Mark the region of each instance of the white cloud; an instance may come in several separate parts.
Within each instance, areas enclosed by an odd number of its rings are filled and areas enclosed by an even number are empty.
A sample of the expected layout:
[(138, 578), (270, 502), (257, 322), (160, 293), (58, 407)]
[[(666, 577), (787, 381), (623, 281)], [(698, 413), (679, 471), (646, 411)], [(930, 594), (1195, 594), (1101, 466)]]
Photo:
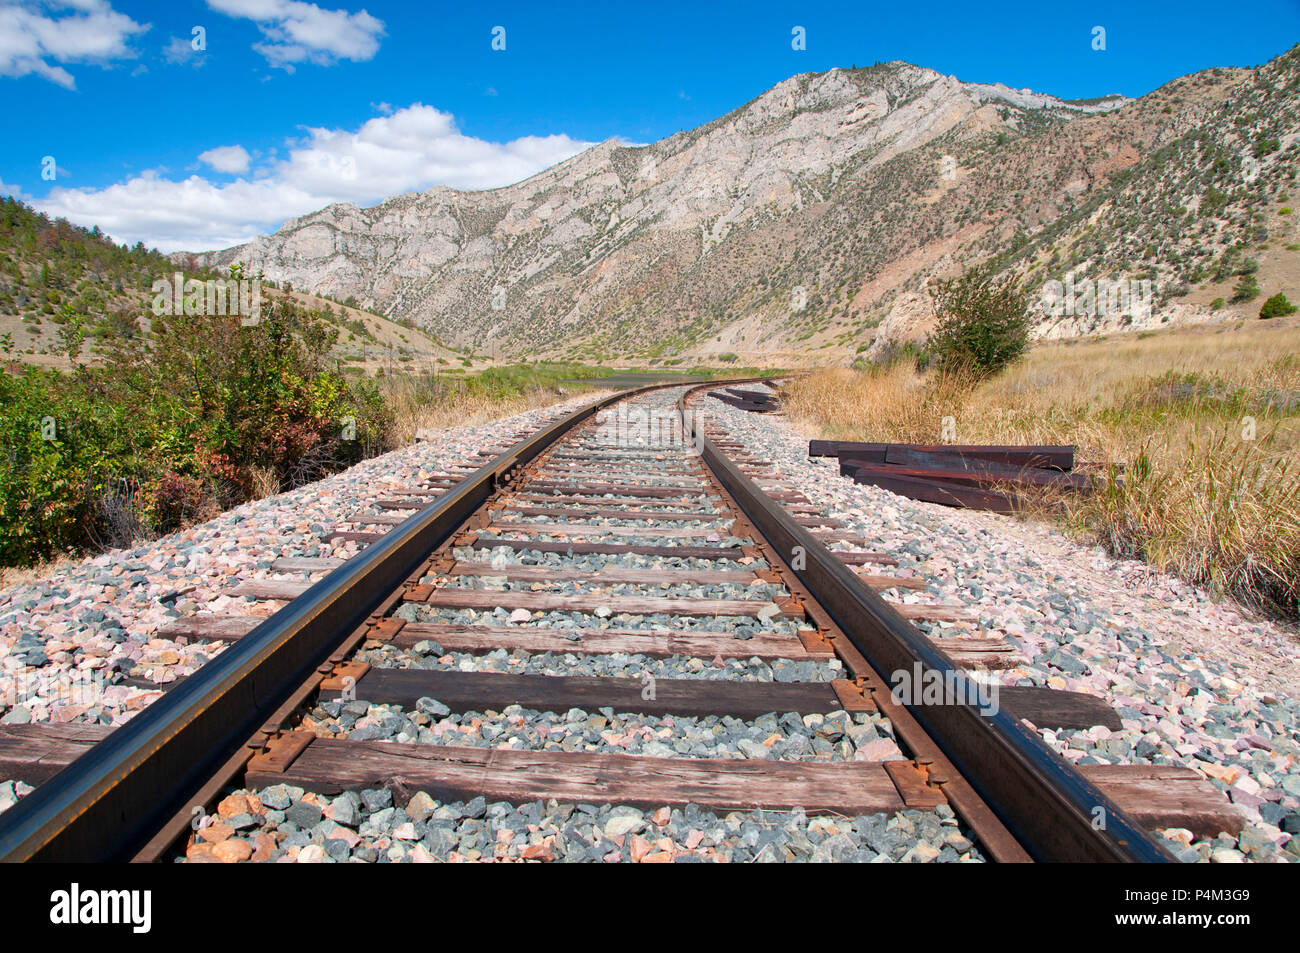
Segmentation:
[(8, 2), (0, 5), (0, 76), (20, 77), (29, 74), (36, 74), (69, 89), (75, 88), (74, 76), (57, 63), (90, 62), (104, 64), (116, 59), (130, 58), (136, 55), (127, 45), (129, 38), (150, 28), (114, 10), (106, 0), (51, 0), (47, 3), (27, 2)]
[(198, 158), (216, 171), (231, 174), (248, 172), (250, 164), (250, 155), (242, 146), (238, 145), (217, 147), (199, 154)]
[[(444, 185), (464, 189), (492, 188), (520, 181), (593, 145), (564, 135), (528, 136), (500, 144), (462, 135), (451, 114), (417, 103), (388, 115), (372, 118), (355, 131), (311, 128), (303, 141), (292, 143), (285, 158), (270, 160), (232, 182), (215, 184), (196, 174), (177, 182), (151, 171), (102, 189), (55, 187), (37, 207), (85, 226), (97, 224), (117, 241), (143, 241), (164, 251), (219, 249), (272, 231), (286, 220), (340, 201), (369, 206), (393, 194)], [(235, 160), (235, 145), (205, 151), (199, 158), (221, 172), (218, 162)]]
[(207, 0), (211, 8), (232, 17), (255, 21), (265, 40), (252, 46), (272, 65), (292, 70), (294, 63), (309, 62), (328, 66), (340, 59), (363, 61), (371, 59), (378, 51), (380, 37), (384, 35), (384, 23), (363, 9), (353, 14), (345, 10), (329, 10), (298, 0)]
[(21, 187), (16, 185), (9, 185), (4, 183), (3, 179), (0, 179), (0, 195), (7, 195), (25, 201), (30, 201), (30, 196), (26, 195)]
[(197, 67), (204, 65), (206, 58), (203, 52), (195, 50), (193, 44), (193, 38), (172, 36), (163, 50), (164, 59), (169, 63), (174, 64), (190, 63)]

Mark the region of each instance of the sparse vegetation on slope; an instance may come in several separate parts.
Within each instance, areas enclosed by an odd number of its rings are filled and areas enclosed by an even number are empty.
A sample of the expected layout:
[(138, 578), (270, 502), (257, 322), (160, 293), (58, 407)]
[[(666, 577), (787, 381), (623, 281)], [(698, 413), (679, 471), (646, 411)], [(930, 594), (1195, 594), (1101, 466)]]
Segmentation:
[[(138, 243), (134, 248), (116, 245), (96, 228), (85, 229), (61, 220), (53, 220), (13, 197), (0, 196), (0, 333), (12, 348), (11, 357), (31, 362), (57, 364), (61, 329), (70, 314), (78, 318), (88, 355), (94, 356), (103, 340), (141, 333), (136, 320), (146, 309), (152, 282), (177, 270), (168, 258)], [(214, 273), (201, 269), (193, 277), (215, 277)]]
[[(1053, 319), (1073, 332), (1121, 330), (1136, 323), (1160, 324), (1198, 309), (1216, 310), (1212, 301), (1221, 296), (1233, 305), (1251, 302), (1265, 288), (1296, 281), (1300, 261), (1288, 246), (1295, 241), (1285, 205), (1300, 170), (1300, 142), (1293, 137), (1300, 128), (1300, 51), (1298, 47), (1255, 70), (1237, 71), (1214, 69), (1176, 80), (1142, 100), (1152, 107), (1164, 102), (1175, 117), (1159, 147), (1113, 174), (1102, 188), (1091, 188), (1076, 207), (1040, 229), (1031, 229), (1014, 249), (998, 249), (990, 241), (982, 249), (1001, 252), (1000, 260), (1010, 267), (1027, 268), (1037, 285), (1066, 277), (1151, 282), (1157, 316), (1148, 321), (1138, 308), (1108, 315), (1098, 308)], [(1113, 146), (1122, 153), (1127, 145), (1118, 141)]]
[[(153, 285), (158, 278), (172, 281), (179, 270), (186, 279), (222, 279), (226, 277), (188, 260), (179, 263), (139, 244), (132, 248), (116, 245), (96, 228), (86, 229), (61, 220), (52, 220), (19, 200), (0, 196), (0, 351), (7, 359), (49, 367), (71, 368), (67, 353), (68, 337), (79, 336), (85, 363), (99, 365), (110, 342), (133, 337), (151, 341)], [(315, 312), (316, 320), (338, 329), (328, 357), (371, 374), (460, 360), (460, 356), (429, 332), (402, 318), (392, 320), (359, 308), (354, 298), (346, 302), (295, 291), (274, 281), (262, 280), (264, 299), (287, 298), (299, 311)]]

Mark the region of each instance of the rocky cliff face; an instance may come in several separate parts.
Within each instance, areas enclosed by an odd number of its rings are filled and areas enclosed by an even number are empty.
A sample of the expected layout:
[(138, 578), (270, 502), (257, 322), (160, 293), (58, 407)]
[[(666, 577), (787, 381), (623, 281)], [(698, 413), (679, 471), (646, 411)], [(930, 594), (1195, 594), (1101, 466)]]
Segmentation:
[(746, 359), (852, 354), (872, 339), (891, 309), (901, 325), (916, 318), (915, 293), (923, 276), (1025, 245), (1109, 190), (1115, 176), (1169, 143), (1196, 132), (1252, 71), (1229, 72), (1172, 109), (1156, 94), (1134, 102), (1118, 97), (1074, 106), (1027, 90), (971, 85), (910, 64), (795, 76), (715, 122), (638, 149), (608, 141), (527, 180), (495, 191), (460, 192), (445, 188), (396, 196), (368, 210), (340, 204), (288, 222), (275, 234), (238, 247), (196, 256), (211, 265), (241, 260), (269, 278), (342, 298), (350, 295), (394, 318), (410, 318), (457, 345), (584, 359), (735, 353)]

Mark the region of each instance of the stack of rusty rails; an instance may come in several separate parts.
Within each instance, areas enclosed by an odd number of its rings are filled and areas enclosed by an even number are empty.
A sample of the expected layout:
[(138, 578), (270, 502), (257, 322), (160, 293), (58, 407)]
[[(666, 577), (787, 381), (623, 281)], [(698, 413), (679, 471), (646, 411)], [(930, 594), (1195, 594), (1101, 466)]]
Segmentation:
[[(609, 444), (589, 420), (609, 399), (574, 414), (504, 453), (337, 567), (309, 564), (304, 571), (327, 574), (121, 728), (57, 725), (0, 726), (0, 776), (45, 782), (0, 817), (0, 859), (162, 859), (178, 845), (201, 853), (190, 824), (195, 807), (210, 807), (230, 788), (289, 784), (325, 794), (387, 786), (449, 800), (561, 801), (662, 807), (694, 804), (711, 811), (794, 808), (850, 815), (933, 809), (948, 803), (968, 824), (988, 856), (1002, 860), (1169, 859), (1142, 827), (1180, 826), (1208, 834), (1241, 826), (1230, 803), (1191, 771), (1123, 766), (1066, 775), (1046, 760), (1009, 775), (1007, 749), (992, 747), (991, 725), (946, 721), (924, 706), (895, 700), (885, 675), (903, 661), (851, 607), (859, 598), (904, 629), (911, 625), (844, 565), (853, 599), (788, 560), (794, 540), (817, 568), (830, 558), (816, 536), (835, 530), (796, 488), (751, 459), (744, 476), (729, 456), (746, 457), (741, 446), (716, 434), (698, 455), (692, 445)], [(410, 707), (433, 697), (451, 711), (499, 711), (512, 704), (543, 712), (609, 708), (626, 715), (714, 715), (754, 720), (779, 712), (886, 719), (904, 752), (896, 760), (800, 760), (669, 757), (584, 750), (482, 748), (317, 736), (301, 719), (313, 704), (343, 696)], [(406, 668), (399, 655), (431, 641), (457, 652), (525, 651), (714, 660), (839, 660), (844, 677), (834, 681), (761, 682), (677, 675), (657, 679), (650, 693), (640, 678)], [(1106, 725), (1115, 715), (1090, 697), (1028, 687), (1004, 695), (997, 730)], [(947, 670), (949, 661), (909, 641), (920, 663)], [(1094, 806), (1105, 810), (1105, 829), (1093, 828)], [(968, 757), (983, 742), (987, 763)]]
[(780, 405), (778, 397), (775, 393), (737, 388), (727, 388), (722, 391), (711, 391), (709, 396), (735, 408), (751, 412), (762, 413), (773, 413), (780, 410)]
[(841, 474), (852, 478), (858, 483), (880, 487), (919, 501), (1005, 513), (1022, 509), (1027, 491), (1041, 497), (1053, 493), (1088, 493), (1093, 487), (1093, 478), (1076, 466), (1073, 446), (925, 445), (814, 440), (809, 445), (809, 456), (835, 456), (839, 461)]

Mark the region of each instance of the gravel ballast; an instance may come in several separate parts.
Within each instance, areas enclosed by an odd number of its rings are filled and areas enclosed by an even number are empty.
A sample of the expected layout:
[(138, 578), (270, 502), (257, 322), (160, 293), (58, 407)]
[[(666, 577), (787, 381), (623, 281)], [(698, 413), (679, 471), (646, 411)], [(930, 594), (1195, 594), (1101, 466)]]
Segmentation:
[[(1199, 769), (1250, 816), (1241, 836), (1196, 840), (1188, 831), (1164, 831), (1169, 847), (1182, 861), (1300, 861), (1300, 707), (1292, 689), (1300, 674), (1294, 631), (1250, 617), (1142, 564), (1117, 561), (1041, 526), (1003, 517), (918, 503), (840, 476), (836, 462), (807, 458), (807, 437), (779, 418), (749, 414), (708, 399), (704, 412), (852, 532), (901, 561), (894, 573), (922, 578), (926, 589), (889, 593), (900, 600), (957, 603), (979, 611), (979, 622), (917, 622), (932, 638), (1005, 636), (1028, 661), (992, 676), (1004, 685), (1037, 685), (1087, 692), (1104, 698), (1121, 714), (1122, 730), (1042, 731), (1041, 735), (1073, 762), (1176, 764)], [(465, 428), (362, 464), (325, 481), (249, 505), (137, 549), (88, 559), (51, 579), (0, 591), (0, 674), (12, 684), (108, 682), (90, 705), (46, 695), (0, 698), (3, 723), (51, 720), (122, 724), (159, 693), (121, 683), (128, 676), (163, 683), (194, 670), (224, 645), (156, 639), (159, 626), (200, 609), (218, 614), (268, 614), (280, 605), (222, 595), (245, 578), (308, 578), (269, 571), (281, 556), (349, 556), (358, 545), (321, 541), (343, 516), (474, 454), (478, 449), (558, 412), (549, 408), (481, 427)], [(863, 817), (807, 816), (802, 810), (711, 813), (693, 807), (651, 810), (596, 804), (441, 802), (422, 792), (391, 788), (324, 797), (284, 785), (227, 795), (177, 861), (404, 862), (505, 860), (630, 862), (756, 861), (969, 862), (984, 859), (948, 809)], [(316, 704), (302, 725), (321, 736), (361, 740), (676, 757), (842, 761), (905, 758), (880, 715), (771, 715), (758, 719), (637, 715), (613, 711), (448, 711), (434, 699), (412, 711), (363, 699)], [(840, 662), (603, 655), (563, 652), (450, 652), (428, 638), (411, 648), (371, 644), (355, 657), (377, 667), (524, 674), (823, 682), (844, 676)], [(441, 609), (407, 602), (396, 613), (409, 621), (557, 628), (728, 632), (742, 642), (752, 631), (796, 633), (797, 623), (786, 618), (644, 616), (602, 612)], [(753, 570), (765, 563), (634, 555), (578, 555), (500, 548), (455, 550), (456, 559), (507, 567)], [(781, 586), (588, 584), (511, 581), (479, 576), (454, 578), (451, 587), (502, 591), (770, 600), (785, 593)], [(617, 527), (706, 527), (713, 537), (700, 545), (739, 545), (715, 521), (620, 520), (585, 539), (619, 541)], [(24, 784), (0, 781), (0, 811), (31, 790)], [(682, 546), (682, 538), (645, 536), (638, 545)], [(641, 401), (665, 409), (677, 396), (667, 392)], [(508, 521), (546, 523), (564, 518), (510, 515)], [(638, 505), (606, 498), (593, 505), (614, 510)]]
[(799, 810), (713, 813), (690, 806), (647, 811), (628, 806), (535, 802), (517, 806), (478, 799), (443, 803), (420, 791), (398, 804), (388, 788), (345, 793), (330, 799), (283, 784), (253, 792), (241, 792), (222, 800), (215, 817), (203, 818), (188, 859), (201, 862), (249, 860), (286, 863), (535, 861), (683, 863), (694, 862), (973, 862), (983, 858), (946, 805), (934, 812), (904, 811), (897, 814), (844, 817), (807, 814)]
[(1069, 761), (1081, 764), (1140, 763), (1193, 767), (1247, 812), (1249, 820), (1241, 836), (1196, 840), (1183, 830), (1165, 831), (1172, 850), (1184, 861), (1300, 861), (1300, 703), (1293, 687), (1300, 683), (1300, 652), (1294, 628), (1263, 620), (1139, 562), (1115, 560), (1096, 548), (1079, 545), (1051, 528), (1003, 516), (917, 502), (840, 475), (835, 458), (808, 458), (808, 437), (783, 420), (747, 413), (707, 399), (701, 410), (755, 456), (771, 461), (775, 471), (796, 483), (812, 501), (900, 561), (898, 572), (928, 580), (928, 587), (903, 599), (961, 603), (979, 612), (980, 623), (917, 623), (934, 638), (962, 634), (1007, 637), (1025, 653), (1027, 664), (992, 674), (1001, 684), (1046, 686), (1090, 693), (1106, 699), (1119, 712), (1124, 728), (1040, 732)]
[(248, 579), (305, 578), (300, 574), (273, 573), (270, 568), (277, 557), (349, 557), (359, 550), (357, 542), (326, 543), (322, 537), (338, 526), (343, 516), (455, 464), (469, 462), (482, 448), (512, 444), (510, 436), (594, 400), (590, 395), (483, 425), (445, 430), (439, 436), (369, 460), (319, 482), (238, 507), (204, 523), (128, 550), (114, 550), (63, 568), (52, 578), (0, 589), (0, 724), (21, 724), (36, 721), (85, 721), (119, 725), (160, 695), (157, 690), (123, 683), (126, 677), (162, 685), (197, 669), (226, 646), (223, 642), (187, 642), (157, 637), (156, 632), (172, 620), (199, 612), (217, 615), (269, 615), (280, 603), (255, 602), (224, 594), (237, 583)]

